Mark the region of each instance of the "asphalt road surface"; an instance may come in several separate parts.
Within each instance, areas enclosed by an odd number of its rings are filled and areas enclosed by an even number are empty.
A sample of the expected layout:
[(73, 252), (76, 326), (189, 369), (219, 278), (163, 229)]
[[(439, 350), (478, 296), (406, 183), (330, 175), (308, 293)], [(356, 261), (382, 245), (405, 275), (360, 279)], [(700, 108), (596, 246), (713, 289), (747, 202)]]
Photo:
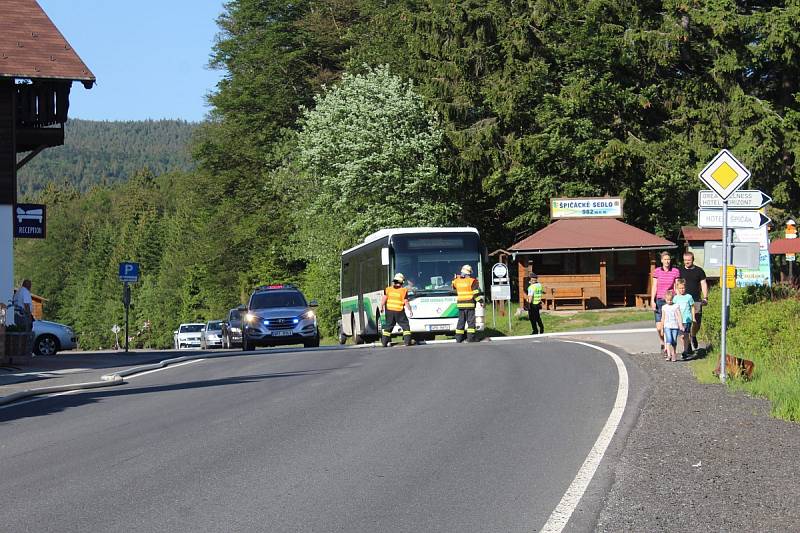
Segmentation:
[(71, 532), (100, 531), (338, 531), (355, 532), (398, 531), (507, 532), (540, 530), (556, 507), (595, 443), (614, 405), (619, 380), (613, 359), (587, 346), (553, 340), (525, 341), (257, 354), (199, 361), (132, 377), (126, 385), (41, 399), (0, 409), (0, 486), (3, 531)]

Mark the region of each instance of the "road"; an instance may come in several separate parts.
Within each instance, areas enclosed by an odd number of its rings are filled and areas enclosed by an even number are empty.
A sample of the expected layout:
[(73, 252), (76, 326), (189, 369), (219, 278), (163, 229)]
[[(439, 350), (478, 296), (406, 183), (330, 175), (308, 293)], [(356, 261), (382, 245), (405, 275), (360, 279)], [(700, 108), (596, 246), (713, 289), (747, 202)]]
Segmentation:
[(619, 377), (612, 358), (587, 346), (555, 340), (503, 342), (260, 354), (205, 360), (133, 377), (125, 385), (36, 400), (0, 409), (0, 491), (3, 495), (3, 531), (459, 531), (536, 531), (542, 527), (567, 490), (598, 437), (614, 405)]

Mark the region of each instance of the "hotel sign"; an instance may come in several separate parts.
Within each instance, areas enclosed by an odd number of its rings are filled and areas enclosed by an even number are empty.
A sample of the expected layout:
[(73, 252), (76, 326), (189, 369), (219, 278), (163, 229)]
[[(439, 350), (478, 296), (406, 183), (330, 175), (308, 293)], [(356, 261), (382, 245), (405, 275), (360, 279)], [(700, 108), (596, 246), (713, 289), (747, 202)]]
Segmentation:
[(551, 219), (572, 218), (597, 218), (601, 217), (612, 218), (623, 218), (623, 200), (619, 197), (593, 197), (591, 198), (557, 198), (551, 199)]

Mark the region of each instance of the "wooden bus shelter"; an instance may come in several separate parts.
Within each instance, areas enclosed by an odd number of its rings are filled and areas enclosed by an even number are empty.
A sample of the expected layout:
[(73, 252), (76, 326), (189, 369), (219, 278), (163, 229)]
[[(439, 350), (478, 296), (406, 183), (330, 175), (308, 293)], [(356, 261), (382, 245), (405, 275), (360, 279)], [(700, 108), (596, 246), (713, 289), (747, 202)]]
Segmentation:
[(68, 120), (69, 96), (73, 81), (80, 81), (88, 90), (97, 80), (35, 0), (3, 0), (0, 18), (0, 303), (9, 301), (13, 291), (13, 214), (17, 199), (17, 171), (45, 148), (64, 144), (64, 123)]
[(519, 302), (521, 306), (531, 272), (536, 273), (545, 290), (545, 305), (556, 309), (563, 304), (583, 307), (608, 307), (614, 305), (630, 306), (647, 296), (652, 271), (656, 264), (657, 252), (677, 248), (676, 244), (613, 218), (573, 218), (557, 220), (541, 230), (509, 247), (518, 264), (517, 279), (519, 287)]

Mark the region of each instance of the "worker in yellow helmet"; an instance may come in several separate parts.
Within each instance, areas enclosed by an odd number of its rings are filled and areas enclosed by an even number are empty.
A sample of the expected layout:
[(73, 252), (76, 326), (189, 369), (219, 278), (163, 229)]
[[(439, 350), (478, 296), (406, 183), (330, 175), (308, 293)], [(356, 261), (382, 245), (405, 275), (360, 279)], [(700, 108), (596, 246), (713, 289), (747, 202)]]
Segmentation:
[(403, 286), (405, 282), (405, 276), (401, 273), (396, 273), (392, 280), (392, 284), (385, 289), (381, 302), (380, 307), (384, 317), (384, 326), (381, 341), (384, 347), (388, 346), (390, 342), (393, 327), (396, 323), (402, 328), (403, 340), (406, 346), (411, 345), (411, 332), (408, 318), (412, 316), (408, 298), (408, 289)]
[(463, 342), (466, 333), (467, 342), (474, 342), (476, 339), (475, 308), (477, 303), (484, 307), (483, 295), (478, 280), (472, 277), (472, 267), (469, 265), (464, 265), (461, 269), (460, 274), (455, 276), (452, 285), (457, 295), (458, 320), (455, 332), (455, 338), (456, 342)]

